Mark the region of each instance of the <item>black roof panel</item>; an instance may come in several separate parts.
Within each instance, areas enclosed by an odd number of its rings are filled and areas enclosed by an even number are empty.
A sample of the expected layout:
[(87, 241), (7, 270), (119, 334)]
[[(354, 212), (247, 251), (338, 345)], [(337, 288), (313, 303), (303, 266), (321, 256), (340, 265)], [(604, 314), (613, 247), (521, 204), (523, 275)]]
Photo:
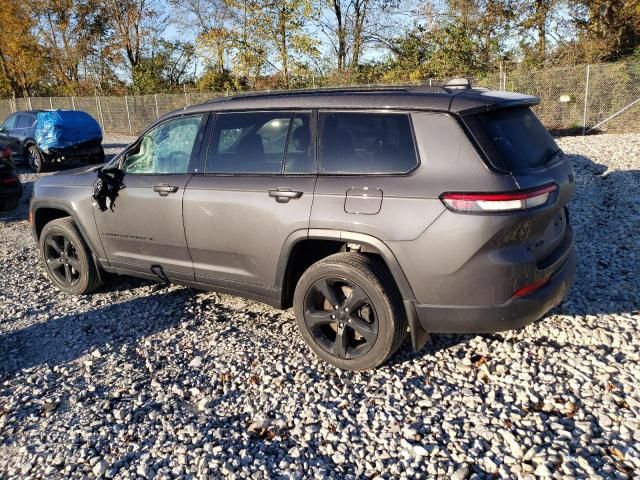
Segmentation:
[(281, 91), (249, 93), (217, 98), (203, 104), (191, 106), (183, 110), (188, 112), (269, 109), (358, 109), (363, 108), (372, 109), (417, 109), (437, 111), (449, 111), (462, 114), (483, 110), (519, 105), (534, 105), (540, 101), (537, 97), (508, 92), (494, 91), (476, 88), (470, 89), (449, 89), (441, 87), (416, 86), (406, 87), (363, 87)]

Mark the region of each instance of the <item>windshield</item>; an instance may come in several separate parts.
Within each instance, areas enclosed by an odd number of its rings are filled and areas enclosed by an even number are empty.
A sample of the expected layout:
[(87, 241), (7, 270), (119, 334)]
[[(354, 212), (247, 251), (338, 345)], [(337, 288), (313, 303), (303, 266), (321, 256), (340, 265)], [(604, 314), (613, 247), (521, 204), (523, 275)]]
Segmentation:
[(551, 160), (560, 149), (552, 137), (533, 112), (527, 107), (504, 109), (478, 115), (470, 123), (471, 129), (485, 152), (492, 158), (492, 162), (506, 168), (510, 171), (515, 172), (541, 167)]

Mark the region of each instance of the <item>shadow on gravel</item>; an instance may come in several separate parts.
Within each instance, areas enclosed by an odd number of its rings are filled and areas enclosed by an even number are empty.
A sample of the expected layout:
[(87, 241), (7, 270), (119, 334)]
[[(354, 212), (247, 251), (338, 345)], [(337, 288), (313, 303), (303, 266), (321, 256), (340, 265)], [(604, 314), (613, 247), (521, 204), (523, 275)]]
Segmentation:
[(184, 318), (186, 308), (194, 294), (190, 289), (181, 289), (165, 293), (160, 293), (106, 306), (88, 311), (56, 316), (46, 321), (0, 336), (0, 342), (3, 352), (0, 356), (0, 377), (9, 377), (19, 371), (44, 364), (51, 366), (72, 361), (93, 350), (109, 344), (115, 351), (121, 345), (134, 342), (141, 338), (175, 326)]

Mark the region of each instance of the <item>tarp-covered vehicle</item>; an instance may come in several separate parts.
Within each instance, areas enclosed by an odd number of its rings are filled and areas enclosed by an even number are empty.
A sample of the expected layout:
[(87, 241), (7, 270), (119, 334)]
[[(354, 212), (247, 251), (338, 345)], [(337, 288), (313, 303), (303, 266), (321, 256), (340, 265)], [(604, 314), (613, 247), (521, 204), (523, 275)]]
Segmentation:
[(68, 110), (61, 110), (49, 111), (40, 110), (13, 113), (0, 127), (0, 143), (9, 147), (13, 151), (15, 160), (21, 158), (26, 160), (34, 171), (41, 172), (52, 167), (57, 164), (80, 161), (92, 163), (102, 163), (104, 159), (104, 151), (102, 147), (102, 132), (99, 124), (87, 112)]

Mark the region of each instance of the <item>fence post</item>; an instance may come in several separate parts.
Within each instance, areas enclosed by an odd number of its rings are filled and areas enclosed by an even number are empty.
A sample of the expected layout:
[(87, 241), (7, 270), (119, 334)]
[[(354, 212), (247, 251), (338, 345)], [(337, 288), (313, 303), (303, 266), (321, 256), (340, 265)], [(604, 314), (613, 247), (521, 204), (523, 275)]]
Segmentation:
[(132, 131), (132, 129), (130, 115), (128, 100), (128, 96), (126, 94), (125, 97), (125, 102), (127, 117), (129, 129), (130, 134)]
[(583, 137), (586, 133), (587, 112), (588, 98), (589, 89), (590, 71), (590, 65), (587, 65), (586, 74), (585, 96), (584, 100), (583, 117)]
[(53, 108), (52, 97), (49, 97), (49, 101), (51, 110), (53, 110)]
[(73, 96), (71, 98), (72, 108), (75, 112), (76, 109), (74, 97)]
[(97, 94), (97, 90), (95, 90), (96, 105), (99, 117), (99, 119), (103, 132), (107, 133), (105, 131), (104, 119), (103, 116), (100, 102), (99, 97)]
[(156, 114), (156, 116), (157, 120), (159, 118), (159, 114), (158, 103), (157, 94), (154, 94), (155, 106)]
[(10, 100), (10, 106), (13, 114), (14, 113), (16, 112), (16, 102), (15, 97), (11, 99)]
[(185, 97), (185, 100), (186, 106), (189, 106), (188, 93), (187, 95), (186, 86), (187, 85), (183, 84), (183, 88)]
[(28, 108), (29, 110), (33, 110), (32, 108), (31, 97), (27, 97)]

